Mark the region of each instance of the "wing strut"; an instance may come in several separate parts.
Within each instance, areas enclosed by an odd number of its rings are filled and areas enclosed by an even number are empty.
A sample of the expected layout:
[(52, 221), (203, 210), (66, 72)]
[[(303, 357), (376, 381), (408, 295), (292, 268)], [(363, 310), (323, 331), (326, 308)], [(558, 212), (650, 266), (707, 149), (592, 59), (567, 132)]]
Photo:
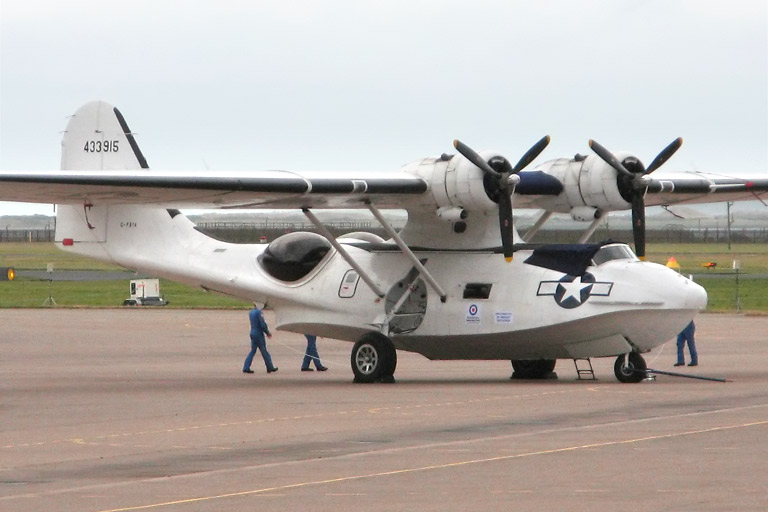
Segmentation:
[(526, 233), (522, 238), (524, 242), (528, 243), (533, 237), (539, 231), (546, 221), (550, 218), (554, 211), (545, 210), (539, 218), (535, 223)]
[(405, 243), (394, 230), (380, 212), (370, 201), (365, 201), (366, 205), (372, 213), (377, 219), (390, 237), (394, 240), (397, 245), (401, 250), (412, 262), (416, 268), (434, 290), (440, 297), (441, 302), (445, 303), (447, 298), (446, 294), (442, 288)]
[(364, 281), (379, 298), (384, 298), (385, 295), (366, 272), (354, 260), (344, 248), (328, 230), (310, 210), (309, 208), (303, 208), (302, 210), (305, 215), (315, 226), (322, 236), (326, 238), (342, 257), (360, 276)]
[(602, 220), (602, 216), (603, 214), (602, 210), (598, 210), (598, 214), (592, 222), (587, 230), (583, 234), (580, 238), (578, 243), (585, 244), (593, 234)]
[(756, 192), (752, 192), (753, 196), (765, 206), (768, 206), (768, 204), (761, 198), (760, 198)]

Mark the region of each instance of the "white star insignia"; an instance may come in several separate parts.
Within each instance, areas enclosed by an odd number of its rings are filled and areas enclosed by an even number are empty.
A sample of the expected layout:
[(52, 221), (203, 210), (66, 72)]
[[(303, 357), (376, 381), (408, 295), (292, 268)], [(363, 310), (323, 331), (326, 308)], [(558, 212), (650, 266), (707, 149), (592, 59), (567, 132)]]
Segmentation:
[(583, 283), (579, 277), (571, 282), (560, 282), (559, 286), (561, 286), (566, 290), (561, 299), (561, 302), (566, 300), (572, 296), (578, 303), (581, 303), (581, 292), (593, 283)]

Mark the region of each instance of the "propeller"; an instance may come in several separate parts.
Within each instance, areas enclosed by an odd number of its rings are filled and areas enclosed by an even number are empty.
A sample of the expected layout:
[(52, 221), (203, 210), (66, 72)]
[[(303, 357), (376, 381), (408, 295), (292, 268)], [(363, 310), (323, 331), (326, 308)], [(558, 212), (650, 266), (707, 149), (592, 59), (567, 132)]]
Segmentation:
[(616, 170), (619, 174), (617, 179), (619, 191), (624, 199), (631, 203), (632, 214), (633, 234), (636, 254), (641, 260), (645, 260), (645, 206), (644, 199), (648, 186), (648, 182), (645, 177), (659, 168), (679, 149), (683, 142), (682, 138), (678, 137), (660, 152), (646, 169), (640, 160), (632, 156), (628, 157), (621, 161), (607, 149), (595, 141), (590, 139), (589, 144), (592, 150), (603, 160)]
[(499, 204), (499, 223), (503, 250), (506, 261), (511, 261), (513, 257), (513, 223), (512, 200), (511, 195), (514, 191), (514, 187), (519, 180), (515, 175), (537, 158), (550, 142), (550, 136), (545, 136), (530, 148), (523, 156), (514, 167), (510, 163), (505, 157), (495, 156), (486, 161), (470, 147), (458, 140), (454, 140), (454, 146), (463, 156), (484, 172), (484, 184), (489, 197)]

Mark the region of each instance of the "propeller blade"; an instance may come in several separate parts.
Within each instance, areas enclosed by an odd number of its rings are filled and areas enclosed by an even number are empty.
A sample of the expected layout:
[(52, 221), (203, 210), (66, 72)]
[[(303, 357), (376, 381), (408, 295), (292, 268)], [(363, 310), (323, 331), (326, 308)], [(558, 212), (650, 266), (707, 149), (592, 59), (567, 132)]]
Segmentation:
[(542, 151), (547, 147), (551, 139), (548, 135), (546, 135), (530, 148), (522, 158), (518, 162), (515, 166), (512, 171), (513, 174), (517, 174), (521, 170), (526, 167), (539, 156)]
[(499, 198), (499, 215), (500, 231), (504, 256), (507, 261), (512, 261), (514, 252), (513, 247), (513, 225), (512, 202), (508, 188), (504, 188)]
[(631, 166), (636, 172), (631, 172), (609, 151), (594, 140), (590, 140), (589, 144), (596, 154), (623, 176), (619, 181), (620, 186), (631, 186), (631, 198), (633, 233), (636, 254), (641, 260), (645, 260), (646, 230), (644, 196), (648, 186), (647, 180), (643, 177), (653, 172), (665, 163), (682, 145), (682, 138), (678, 137), (660, 152), (647, 169), (643, 170), (642, 162), (633, 157), (624, 161), (631, 162)]
[(636, 193), (632, 199), (632, 212), (633, 234), (636, 254), (640, 260), (645, 260), (646, 231), (645, 222), (645, 211), (644, 198), (642, 194)]
[[(498, 203), (500, 232), (504, 256), (507, 261), (512, 261), (514, 251), (512, 194), (515, 184), (520, 181), (516, 174), (522, 169), (531, 163), (546, 148), (550, 141), (550, 136), (545, 136), (530, 148), (513, 168), (507, 159), (499, 156), (494, 156), (487, 162), (477, 153), (467, 145), (458, 140), (454, 140), (454, 147), (466, 158), (485, 173), (484, 182), (489, 197), (495, 201), (498, 193)], [(490, 181), (495, 189), (489, 191)], [(510, 181), (514, 182), (510, 191)]]
[(623, 165), (611, 152), (594, 140), (590, 139), (589, 142), (590, 148), (602, 159), (621, 174), (632, 179), (634, 177), (633, 173), (627, 170)]
[(679, 137), (676, 139), (660, 152), (646, 170), (644, 174), (649, 174), (657, 169), (667, 161), (681, 146), (683, 141), (682, 137)]
[(454, 140), (454, 146), (459, 152), (461, 154), (484, 172), (498, 178), (501, 174), (496, 171), (477, 153), (470, 147), (458, 140)]

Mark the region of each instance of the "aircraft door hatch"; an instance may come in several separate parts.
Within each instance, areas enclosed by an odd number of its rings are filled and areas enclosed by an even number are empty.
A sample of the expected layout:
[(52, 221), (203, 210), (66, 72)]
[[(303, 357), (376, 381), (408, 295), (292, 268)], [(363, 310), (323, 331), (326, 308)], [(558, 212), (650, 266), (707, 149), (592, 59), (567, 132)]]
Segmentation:
[(423, 321), (427, 306), (428, 289), (425, 282), (421, 277), (417, 268), (413, 267), (404, 278), (393, 285), (386, 296), (385, 310), (390, 334), (402, 334), (415, 331)]

